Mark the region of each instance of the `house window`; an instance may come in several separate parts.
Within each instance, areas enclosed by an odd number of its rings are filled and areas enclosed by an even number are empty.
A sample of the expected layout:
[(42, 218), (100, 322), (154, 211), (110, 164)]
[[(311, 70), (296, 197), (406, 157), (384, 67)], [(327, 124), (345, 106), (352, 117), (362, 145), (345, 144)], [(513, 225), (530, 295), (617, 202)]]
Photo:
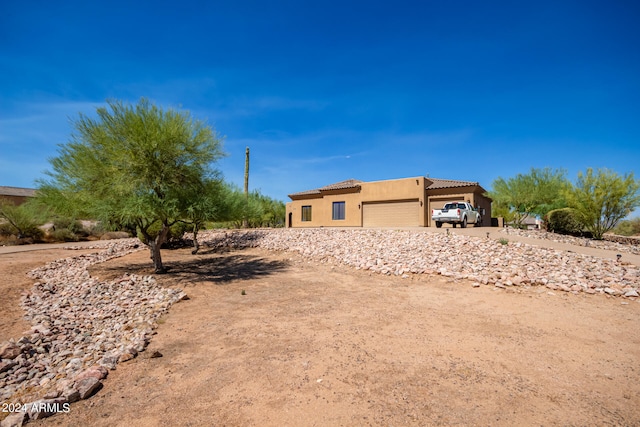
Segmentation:
[(311, 206), (302, 206), (302, 221), (311, 221), (312, 215), (311, 217), (312, 209), (311, 211)]
[(333, 202), (332, 216), (332, 220), (344, 220), (345, 218), (345, 202)]

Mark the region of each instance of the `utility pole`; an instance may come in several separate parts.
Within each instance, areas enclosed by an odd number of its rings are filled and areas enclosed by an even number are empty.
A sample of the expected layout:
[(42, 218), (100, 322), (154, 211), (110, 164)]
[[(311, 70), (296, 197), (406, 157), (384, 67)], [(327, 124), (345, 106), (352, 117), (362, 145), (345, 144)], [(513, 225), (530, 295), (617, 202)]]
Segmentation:
[[(249, 154), (250, 152), (249, 147), (246, 147), (245, 157), (245, 161), (244, 184), (244, 192), (246, 201), (248, 204), (249, 196)], [(243, 221), (243, 228), (248, 228), (248, 219), (245, 217)]]

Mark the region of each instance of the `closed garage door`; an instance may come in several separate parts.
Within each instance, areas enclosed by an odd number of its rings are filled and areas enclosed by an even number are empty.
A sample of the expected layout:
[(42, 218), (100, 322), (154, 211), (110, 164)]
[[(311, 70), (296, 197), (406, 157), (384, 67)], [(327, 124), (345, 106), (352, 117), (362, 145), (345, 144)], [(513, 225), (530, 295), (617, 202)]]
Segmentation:
[(393, 202), (377, 203), (363, 203), (363, 227), (389, 227), (412, 226), (419, 226), (420, 214), (419, 201), (414, 201)]

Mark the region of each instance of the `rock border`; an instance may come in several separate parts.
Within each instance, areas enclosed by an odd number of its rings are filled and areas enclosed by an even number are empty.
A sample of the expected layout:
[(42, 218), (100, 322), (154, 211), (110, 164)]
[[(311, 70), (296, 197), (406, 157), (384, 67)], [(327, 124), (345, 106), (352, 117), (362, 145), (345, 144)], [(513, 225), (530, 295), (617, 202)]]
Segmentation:
[[(46, 417), (58, 412), (67, 412), (71, 403), (91, 396), (102, 387), (102, 381), (117, 364), (134, 358), (147, 347), (157, 325), (156, 321), (173, 303), (187, 298), (184, 291), (161, 287), (152, 276), (125, 275), (112, 281), (102, 281), (91, 277), (87, 269), (92, 265), (144, 249), (139, 239), (123, 239), (88, 247), (102, 250), (93, 254), (76, 256), (51, 262), (28, 273), (30, 277), (38, 280), (29, 292), (23, 295), (21, 303), (26, 312), (25, 317), (33, 326), (17, 341), (10, 340), (0, 344), (0, 396), (2, 401), (7, 402), (12, 413), (0, 423), (1, 427), (21, 425), (27, 421)], [(67, 249), (87, 249), (87, 247), (68, 247)]]

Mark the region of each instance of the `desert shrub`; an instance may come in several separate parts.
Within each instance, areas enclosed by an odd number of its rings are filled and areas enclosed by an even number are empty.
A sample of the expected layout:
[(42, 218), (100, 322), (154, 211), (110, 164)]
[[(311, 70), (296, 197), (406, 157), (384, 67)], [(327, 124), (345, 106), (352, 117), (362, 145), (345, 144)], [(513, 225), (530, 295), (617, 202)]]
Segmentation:
[[(173, 246), (183, 243), (183, 235), (187, 232), (193, 231), (191, 226), (182, 222), (177, 222), (171, 226), (165, 243), (162, 247)], [(148, 232), (151, 236), (155, 236), (159, 233), (161, 228), (161, 223), (157, 222), (149, 228)], [(145, 244), (149, 244), (142, 233), (138, 232), (137, 237)]]
[(193, 226), (182, 222), (175, 223), (170, 229), (170, 233), (168, 237), (168, 241), (182, 241), (185, 233), (193, 231)]
[(563, 208), (550, 211), (544, 218), (544, 221), (547, 231), (563, 234), (574, 235), (579, 235), (583, 234), (583, 227), (577, 219), (572, 209), (568, 208)]
[(79, 234), (73, 233), (69, 228), (56, 228), (55, 230), (51, 230), (48, 237), (52, 240), (60, 242), (75, 242), (80, 240)]
[(617, 227), (613, 230), (615, 234), (626, 236), (633, 236), (640, 235), (640, 218), (634, 218), (630, 220), (624, 220), (619, 223)]
[(0, 236), (7, 237), (14, 235), (15, 231), (14, 227), (12, 227), (9, 223), (3, 222), (1, 223), (0, 224)]
[(81, 234), (85, 233), (84, 227), (81, 222), (75, 219), (69, 218), (60, 218), (60, 217), (53, 220), (53, 225), (56, 230), (61, 229), (66, 229), (75, 234)]
[(34, 242), (38, 242), (42, 240), (45, 234), (43, 230), (37, 226), (33, 226), (26, 229), (25, 234), (24, 232), (24, 237), (33, 241)]
[(36, 240), (41, 239), (44, 233), (39, 227), (43, 222), (40, 214), (27, 203), (19, 206), (0, 198), (0, 220), (5, 225), (3, 228), (4, 232), (10, 233), (20, 239), (26, 238)]
[(56, 217), (53, 221), (53, 226), (50, 228), (48, 236), (50, 240), (67, 242), (78, 241), (89, 236), (89, 232), (84, 227), (81, 221), (73, 218), (63, 217)]
[(22, 239), (29, 239), (33, 241), (39, 241), (44, 237), (44, 232), (37, 226), (33, 224), (27, 224), (23, 223), (20, 230), (17, 229), (12, 225), (8, 223), (2, 223), (0, 226), (0, 236), (6, 237), (10, 237), (12, 236), (19, 240)]

